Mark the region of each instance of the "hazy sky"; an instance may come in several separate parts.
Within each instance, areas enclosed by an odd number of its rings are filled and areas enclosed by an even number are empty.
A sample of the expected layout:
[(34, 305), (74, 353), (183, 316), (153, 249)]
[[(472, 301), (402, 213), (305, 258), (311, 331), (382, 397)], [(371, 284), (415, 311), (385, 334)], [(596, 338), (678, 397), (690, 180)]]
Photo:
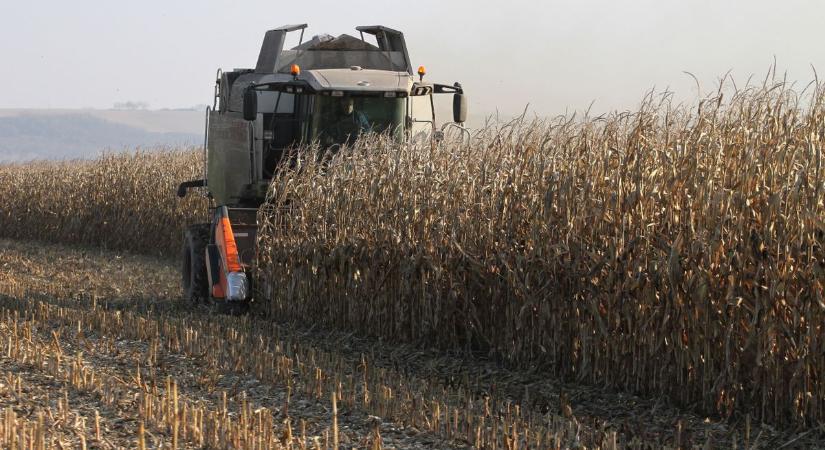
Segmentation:
[(383, 24), (404, 31), (414, 66), (427, 65), (429, 81), (464, 83), (473, 113), (521, 111), (528, 102), (537, 113), (552, 114), (586, 107), (595, 100), (594, 111), (634, 108), (648, 89), (669, 87), (686, 99), (696, 95), (695, 83), (683, 71), (695, 73), (709, 90), (728, 69), (740, 81), (755, 73), (761, 79), (776, 56), (779, 70), (804, 84), (813, 79), (812, 64), (825, 74), (825, 3), (820, 0), (653, 1), (580, 0), (576, 1), (374, 1), (155, 1), (43, 1), (15, 2), (4, 0), (0, 6), (0, 108), (109, 108), (116, 102), (144, 101), (154, 108), (181, 107), (210, 103), (216, 68), (254, 67), (264, 31), (286, 23), (309, 23), (308, 34), (353, 32), (356, 25)]

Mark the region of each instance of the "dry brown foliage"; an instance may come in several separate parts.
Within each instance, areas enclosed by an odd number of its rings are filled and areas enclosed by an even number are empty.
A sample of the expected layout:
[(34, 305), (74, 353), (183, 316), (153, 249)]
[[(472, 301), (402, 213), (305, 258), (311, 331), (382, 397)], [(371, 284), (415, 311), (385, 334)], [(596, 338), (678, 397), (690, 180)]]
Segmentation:
[(90, 161), (40, 162), (0, 166), (0, 237), (92, 245), (106, 248), (177, 257), (180, 251), (183, 228), (189, 223), (205, 221), (206, 213), (205, 198), (192, 194), (182, 201), (175, 196), (177, 185), (181, 182), (202, 177), (202, 158), (196, 150), (161, 150), (111, 154)]
[(825, 130), (823, 86), (813, 85), (805, 96), (777, 83), (705, 99), (695, 106), (672, 105), (667, 96), (647, 98), (638, 112), (579, 119), (568, 117), (494, 125), (475, 134), (468, 145), (456, 136), (436, 146), (365, 139), (321, 162), (304, 150), (297, 166), (273, 182), (269, 204), (260, 212), (260, 279), (270, 314), (283, 318), (310, 318), (317, 323), (390, 339), (493, 354), (525, 367), (540, 366), (547, 374), (654, 395), (662, 395), (709, 413), (751, 415), (773, 423), (816, 424), (825, 420), (825, 364), (823, 278), (825, 268), (822, 152)]

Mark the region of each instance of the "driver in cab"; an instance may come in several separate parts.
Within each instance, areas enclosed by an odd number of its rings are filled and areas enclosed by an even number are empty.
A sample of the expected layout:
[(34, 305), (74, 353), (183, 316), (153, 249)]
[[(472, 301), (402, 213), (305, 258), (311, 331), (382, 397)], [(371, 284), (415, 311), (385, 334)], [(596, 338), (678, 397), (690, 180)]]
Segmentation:
[(338, 106), (328, 121), (329, 125), (324, 134), (324, 143), (329, 145), (339, 143), (344, 143), (356, 138), (360, 133), (369, 132), (372, 128), (369, 120), (366, 114), (362, 111), (356, 109), (356, 103), (352, 97), (347, 97), (342, 99)]

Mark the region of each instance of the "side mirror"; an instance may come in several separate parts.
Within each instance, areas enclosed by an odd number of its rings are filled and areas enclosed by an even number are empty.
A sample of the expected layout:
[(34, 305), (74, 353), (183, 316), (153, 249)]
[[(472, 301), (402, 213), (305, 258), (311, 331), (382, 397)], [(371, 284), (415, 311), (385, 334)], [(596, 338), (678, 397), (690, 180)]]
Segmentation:
[(257, 116), (258, 109), (257, 100), (257, 91), (251, 88), (247, 88), (244, 92), (243, 101), (243, 118), (247, 121), (252, 121), (256, 120)]
[(454, 94), (453, 101), (453, 121), (457, 123), (462, 123), (466, 122), (468, 110), (467, 99), (464, 94)]

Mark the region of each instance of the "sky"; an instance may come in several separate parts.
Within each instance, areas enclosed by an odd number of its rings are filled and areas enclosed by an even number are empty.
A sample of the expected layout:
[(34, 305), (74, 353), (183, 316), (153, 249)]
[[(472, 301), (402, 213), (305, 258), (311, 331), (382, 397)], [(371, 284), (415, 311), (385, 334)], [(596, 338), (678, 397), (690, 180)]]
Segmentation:
[(284, 24), (309, 23), (307, 35), (353, 33), (355, 26), (380, 24), (404, 31), (413, 66), (426, 65), (429, 81), (464, 84), (472, 114), (515, 114), (528, 107), (538, 115), (552, 115), (589, 108), (596, 112), (633, 109), (652, 88), (673, 90), (679, 99), (692, 100), (697, 94), (697, 84), (686, 72), (696, 75), (704, 92), (714, 90), (720, 78), (728, 71), (741, 84), (751, 75), (761, 80), (776, 59), (777, 71), (803, 86), (815, 77), (812, 65), (825, 73), (824, 29), (825, 3), (819, 0), (696, 0), (690, 1), (662, 0), (490, 1), (472, 0), (364, 1), (360, 0), (270, 1), (173, 0), (111, 1), (45, 1), (15, 2), (3, 0), (0, 4), (0, 108), (109, 108), (117, 102), (145, 102), (153, 108), (176, 108), (211, 103), (216, 68), (254, 67), (264, 31)]

